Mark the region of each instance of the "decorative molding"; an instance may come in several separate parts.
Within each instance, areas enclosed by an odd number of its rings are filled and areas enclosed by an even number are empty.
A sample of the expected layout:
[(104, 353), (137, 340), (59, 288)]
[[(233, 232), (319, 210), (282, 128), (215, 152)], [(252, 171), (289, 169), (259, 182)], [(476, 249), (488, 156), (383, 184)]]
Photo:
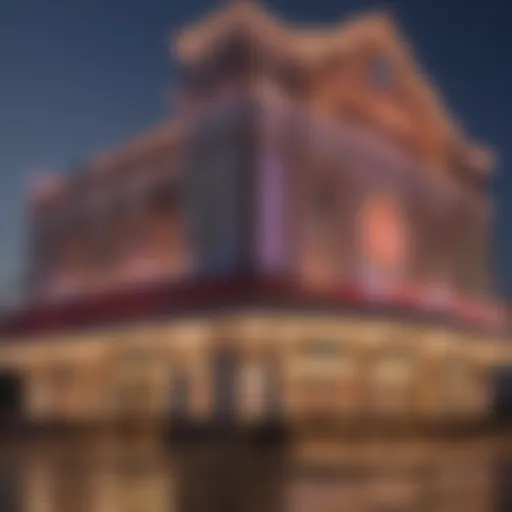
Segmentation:
[[(495, 158), (490, 150), (476, 145), (466, 139), (459, 124), (442, 104), (441, 95), (418, 66), (412, 50), (392, 17), (384, 11), (372, 11), (332, 27), (319, 27), (309, 28), (295, 27), (274, 17), (255, 2), (234, 2), (177, 33), (171, 44), (172, 53), (180, 60), (188, 64), (200, 64), (206, 55), (215, 52), (219, 45), (235, 32), (240, 31), (272, 55), (280, 55), (299, 64), (313, 76), (324, 66), (332, 66), (333, 59), (375, 51), (390, 62), (400, 76), (400, 85), (405, 91), (404, 98), (421, 114), (423, 130), (431, 135), (429, 144), (445, 146), (442, 151), (457, 155), (460, 165), (478, 174), (488, 174), (492, 169)], [(340, 90), (336, 87), (334, 94), (339, 96)]]

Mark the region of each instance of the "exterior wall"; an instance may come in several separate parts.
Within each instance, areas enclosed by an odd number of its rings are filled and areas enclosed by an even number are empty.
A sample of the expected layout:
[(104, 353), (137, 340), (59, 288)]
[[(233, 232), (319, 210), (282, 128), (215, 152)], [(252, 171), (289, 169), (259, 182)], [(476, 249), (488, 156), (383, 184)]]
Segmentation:
[(260, 84), (250, 88), (234, 86), (191, 115), (179, 144), (169, 139), (165, 145), (121, 161), (102, 174), (89, 169), (73, 177), (50, 202), (38, 204), (33, 213), (33, 256), (37, 281), (36, 290), (51, 296), (100, 292), (128, 284), (251, 271), (281, 275), (290, 273), (311, 288), (349, 280), (369, 281), (371, 286), (390, 283), (451, 291), (475, 299), (489, 299), (489, 256), (485, 254), (490, 227), (490, 209), (485, 190), (474, 190), (450, 176), (439, 175), (383, 138), (345, 122), (324, 117), (313, 109), (290, 100), (287, 94), (271, 93)]
[(247, 269), (251, 227), (252, 201), (250, 196), (253, 158), (251, 151), (254, 140), (252, 129), (253, 119), (250, 102), (241, 95), (234, 94), (204, 109), (190, 124), (186, 149), (185, 172), (182, 191), (183, 216), (191, 244), (195, 275), (206, 276), (235, 273)]
[[(441, 511), (460, 510), (482, 511), (492, 510), (496, 494), (496, 469), (497, 447), (487, 439), (482, 444), (472, 438), (469, 442), (456, 444), (438, 440), (422, 441), (400, 440), (389, 443), (348, 441), (335, 444), (327, 441), (305, 443), (297, 449), (291, 463), (295, 469), (284, 485), (285, 510), (306, 512), (327, 509), (336, 509), (341, 501), (353, 510), (391, 509), (398, 511), (420, 510), (427, 500), (433, 509)], [(347, 479), (344, 469), (348, 467), (366, 468), (365, 477), (358, 479)], [(321, 479), (310, 469), (319, 467), (326, 469)], [(429, 477), (418, 477), (418, 473), (423, 475), (428, 473)]]
[(472, 191), (447, 176), (438, 176), (409, 155), (370, 133), (341, 122), (330, 121), (310, 111), (297, 109), (286, 114), (295, 128), (287, 133), (288, 144), (281, 143), (280, 151), (287, 167), (291, 169), (286, 200), (288, 217), (294, 220), (288, 224), (287, 238), (292, 240), (291, 262), (297, 278), (309, 287), (329, 287), (336, 283), (357, 280), (371, 287), (413, 286), (435, 296), (442, 289), (449, 294), (479, 300), (488, 300), (492, 294), (488, 278), (490, 266), (485, 251), (489, 244), (489, 206), (483, 192)]
[[(19, 346), (3, 345), (0, 350), (1, 367), (16, 368), (25, 380), (25, 410), (29, 419), (35, 421), (102, 421), (120, 419), (168, 419), (179, 413), (192, 422), (206, 421), (228, 414), (238, 421), (251, 423), (280, 418), (294, 422), (307, 418), (370, 418), (416, 420), (469, 418), (485, 417), (491, 404), (490, 372), (493, 342), (440, 328), (415, 326), (397, 322), (345, 317), (253, 314), (232, 317), (193, 319), (85, 334), (68, 334), (59, 338), (27, 341)], [(228, 348), (233, 356), (227, 366), (216, 367), (219, 356)], [(228, 388), (217, 379), (228, 378)]]
[(187, 271), (187, 242), (183, 227), (184, 220), (178, 207), (179, 172), (183, 167), (183, 144), (177, 144), (178, 135), (170, 129), (174, 127), (170, 124), (158, 132), (150, 133), (144, 147), (137, 142), (130, 144), (100, 164), (92, 163), (68, 176), (61, 177), (49, 195), (34, 199), (29, 208), (29, 267), (27, 271), (29, 291), (36, 300), (79, 294), (97, 293), (117, 286), (136, 283), (141, 279), (182, 277)]

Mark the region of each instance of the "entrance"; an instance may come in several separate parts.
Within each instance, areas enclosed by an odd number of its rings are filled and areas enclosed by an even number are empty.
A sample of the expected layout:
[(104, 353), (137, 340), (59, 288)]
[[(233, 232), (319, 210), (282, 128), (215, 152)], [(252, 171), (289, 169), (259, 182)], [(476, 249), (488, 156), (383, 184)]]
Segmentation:
[(23, 383), (21, 375), (15, 372), (0, 372), (0, 422), (2, 425), (9, 424), (23, 416)]

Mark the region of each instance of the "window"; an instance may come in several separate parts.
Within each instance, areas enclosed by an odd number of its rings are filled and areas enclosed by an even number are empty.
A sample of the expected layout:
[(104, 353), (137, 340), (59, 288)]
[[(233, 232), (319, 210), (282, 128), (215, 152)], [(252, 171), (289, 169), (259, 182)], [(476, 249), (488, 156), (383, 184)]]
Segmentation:
[(306, 355), (315, 357), (330, 358), (334, 356), (341, 356), (341, 350), (338, 342), (333, 341), (323, 340), (314, 340), (308, 342), (303, 345), (303, 353)]
[(385, 383), (389, 385), (400, 385), (405, 383), (409, 379), (412, 370), (410, 358), (408, 354), (399, 350), (398, 350), (391, 353), (387, 354), (378, 361), (375, 372), (375, 377), (381, 384)]
[(123, 363), (130, 365), (137, 366), (143, 365), (154, 361), (156, 357), (153, 351), (144, 347), (139, 347), (135, 348), (132, 348), (124, 352), (122, 357)]
[(378, 56), (373, 58), (370, 63), (369, 72), (369, 81), (372, 88), (379, 91), (390, 90), (393, 85), (394, 78), (392, 66), (390, 62), (382, 56)]
[(384, 191), (371, 195), (363, 205), (361, 216), (361, 234), (364, 263), (367, 268), (378, 280), (390, 278), (394, 279), (399, 278), (404, 271), (409, 257), (409, 240), (405, 215), (396, 197)]
[(321, 222), (326, 222), (333, 217), (337, 206), (338, 192), (337, 180), (334, 172), (324, 173), (318, 180), (314, 187), (313, 206), (315, 218)]
[(313, 399), (325, 397), (335, 397), (339, 390), (339, 383), (330, 377), (320, 376), (311, 376), (302, 380), (300, 386), (303, 395), (309, 398)]

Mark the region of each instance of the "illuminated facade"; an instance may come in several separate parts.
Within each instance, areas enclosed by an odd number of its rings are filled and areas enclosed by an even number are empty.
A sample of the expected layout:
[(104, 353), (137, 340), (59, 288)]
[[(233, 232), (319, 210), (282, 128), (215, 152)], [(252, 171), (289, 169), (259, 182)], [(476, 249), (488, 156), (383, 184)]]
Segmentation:
[(23, 379), (22, 410), (32, 420), (181, 419), (194, 422), (230, 421), (254, 424), (315, 418), (428, 420), (482, 418), (488, 414), (492, 395), (491, 366), (506, 363), (508, 340), (491, 287), (489, 178), (493, 163), (489, 151), (468, 140), (444, 111), (432, 88), (424, 81), (392, 21), (381, 15), (368, 15), (334, 30), (290, 29), (251, 4), (233, 5), (180, 34), (172, 48), (182, 70), (175, 119), (119, 149), (99, 156), (69, 178), (44, 177), (36, 186), (31, 204), (31, 257), (28, 280), (32, 302), (25, 310), (6, 318), (0, 360), (5, 372)]

